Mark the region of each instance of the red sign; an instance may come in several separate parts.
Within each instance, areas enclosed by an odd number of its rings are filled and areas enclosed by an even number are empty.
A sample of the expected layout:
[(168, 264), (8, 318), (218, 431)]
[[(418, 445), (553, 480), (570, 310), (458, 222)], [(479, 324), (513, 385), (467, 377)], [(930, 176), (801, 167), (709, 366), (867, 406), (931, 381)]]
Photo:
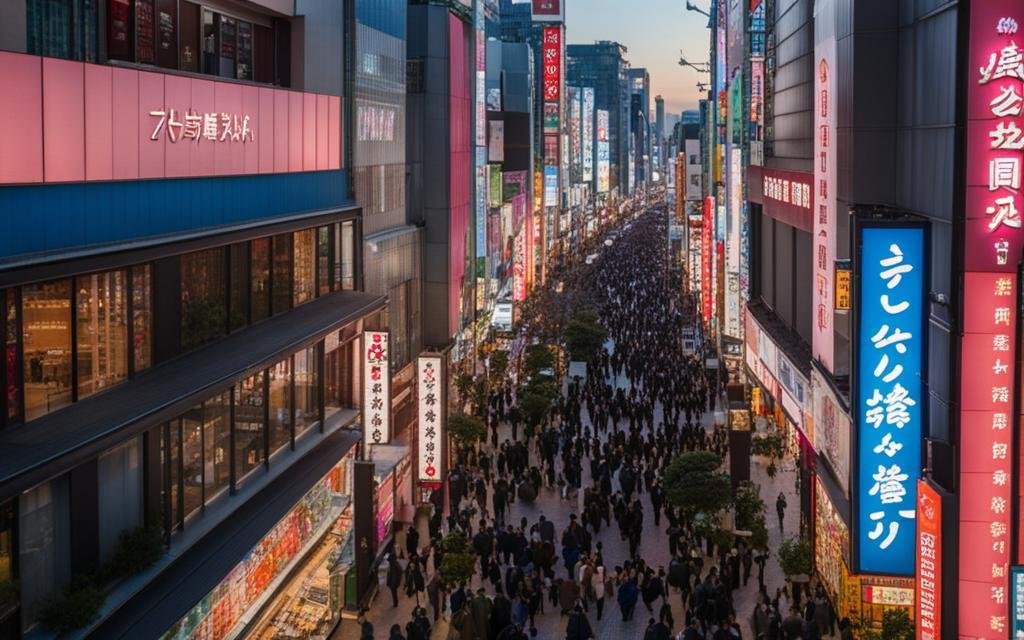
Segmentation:
[(1013, 366), (1016, 356), (1016, 311), (1015, 306), (1017, 279), (1014, 273), (967, 272), (964, 276), (964, 309), (962, 355), (960, 467), (959, 574), (959, 632), (962, 637), (985, 638), (1003, 634), (1007, 624), (1008, 581), (1011, 547), (1010, 521), (1013, 462), (1012, 414), (1014, 397)]
[(1021, 65), (1021, 49), (1016, 45), (1018, 25), (1024, 18), (1019, 0), (990, 0), (971, 4), (968, 92), (966, 234), (965, 271), (1015, 271), (1022, 252), (1022, 218), (1024, 199), (1021, 195), (1021, 168), (1024, 145), (1024, 69)]
[(917, 521), (917, 564), (915, 592), (917, 640), (939, 640), (941, 632), (941, 584), (942, 576), (941, 533), (942, 519), (940, 495), (924, 480), (918, 480)]
[(812, 210), (815, 200), (814, 185), (814, 174), (773, 169), (766, 167), (756, 170), (752, 167), (748, 170), (749, 184), (748, 197), (751, 202), (762, 204), (764, 214), (789, 225), (813, 233), (814, 227)]
[(712, 241), (714, 225), (714, 197), (705, 197), (703, 215), (703, 222), (701, 238), (701, 283), (702, 315), (705, 323), (709, 322), (712, 316), (713, 293), (712, 274), (712, 268), (713, 250)]
[(560, 97), (561, 57), (562, 31), (561, 26), (555, 27), (544, 27), (543, 32), (542, 52), (543, 60), (543, 99), (547, 102), (557, 102)]
[(535, 19), (543, 19), (547, 18), (556, 19), (561, 19), (561, 0), (532, 0), (532, 14)]

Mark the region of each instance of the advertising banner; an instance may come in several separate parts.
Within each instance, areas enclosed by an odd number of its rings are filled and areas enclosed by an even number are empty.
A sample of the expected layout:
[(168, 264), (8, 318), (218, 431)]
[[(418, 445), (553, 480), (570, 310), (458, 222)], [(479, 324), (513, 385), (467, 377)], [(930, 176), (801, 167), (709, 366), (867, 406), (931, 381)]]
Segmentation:
[(544, 207), (553, 207), (558, 206), (558, 166), (544, 166)]
[[(1011, 600), (1010, 565), (1014, 555), (1012, 516), (1019, 508), (1013, 478), (1016, 459), (1014, 438), (1015, 366), (1017, 355), (1017, 268), (1022, 255), (1022, 231), (1021, 164), (1024, 159), (1024, 68), (1021, 64), (1019, 25), (1024, 21), (1024, 8), (1019, 0), (991, 0), (969, 4), (968, 80), (965, 84), (967, 111), (963, 299), (960, 406), (958, 632), (961, 637), (1007, 637), (1011, 630), (1010, 611), (1017, 617), (1016, 598)], [(1018, 557), (1024, 537), (1017, 535)]]
[(546, 134), (558, 134), (560, 125), (559, 114), (559, 104), (556, 102), (545, 102), (543, 106), (543, 132)]
[(926, 480), (918, 480), (917, 519), (918, 523), (917, 550), (917, 564), (915, 596), (916, 611), (914, 616), (917, 632), (917, 640), (941, 640), (941, 632), (942, 556), (941, 552), (942, 506), (940, 497)]
[(813, 430), (813, 439), (815, 447), (831, 468), (834, 477), (844, 494), (849, 495), (849, 475), (850, 455), (849, 446), (851, 431), (850, 419), (840, 404), (835, 394), (823, 375), (816, 368), (812, 366), (810, 382), (812, 400)]
[(855, 401), (858, 423), (858, 485), (856, 497), (859, 572), (913, 577), (915, 570), (916, 520), (916, 485), (922, 460), (923, 408), (927, 399), (922, 396), (925, 302), (925, 229), (920, 226), (865, 226), (860, 229), (859, 241), (862, 275), (859, 294), (857, 389)]
[(724, 331), (726, 335), (741, 339), (743, 330), (741, 296), (739, 284), (741, 232), (742, 228), (742, 193), (743, 183), (741, 178), (742, 170), (742, 153), (740, 147), (729, 145), (729, 194), (727, 232), (728, 239), (726, 255), (726, 273), (725, 322)]
[(579, 184), (582, 180), (582, 90), (574, 87), (567, 89), (567, 97), (569, 108), (570, 132), (569, 136), (571, 148), (571, 184)]
[(502, 197), (503, 201), (508, 201), (513, 199), (521, 194), (527, 194), (527, 189), (528, 171), (519, 171), (509, 172), (507, 171), (503, 173), (503, 192)]
[(440, 483), (443, 477), (443, 444), (445, 440), (445, 400), (444, 395), (445, 385), (442, 355), (423, 355), (418, 358), (417, 367), (418, 429), (418, 449), (419, 455), (418, 478), (421, 483)]
[(493, 208), (501, 206), (503, 200), (502, 195), (502, 178), (501, 165), (493, 164), (488, 164), (488, 206)]
[(552, 27), (544, 27), (542, 35), (542, 45), (543, 101), (557, 103), (560, 98), (561, 64), (562, 29), (559, 25)]
[(833, 0), (817, 0), (815, 4), (815, 24), (814, 176), (816, 196), (813, 212), (813, 255), (814, 273), (812, 300), (814, 312), (812, 326), (812, 350), (814, 358), (819, 360), (830, 373), (834, 368), (834, 297), (833, 264), (836, 257), (836, 170), (837, 156), (834, 144), (836, 125), (835, 101), (836, 91), (836, 18)]
[(760, 182), (753, 182), (749, 184), (748, 197), (750, 201), (763, 205), (764, 214), (781, 222), (812, 233), (814, 229), (812, 211), (815, 201), (815, 195), (813, 191), (814, 175), (801, 172), (772, 169), (766, 167), (760, 170), (761, 178)]
[(562, 0), (532, 0), (532, 20), (535, 22), (559, 22), (563, 21), (563, 13)]
[(705, 323), (709, 323), (713, 312), (713, 305), (714, 289), (712, 280), (713, 274), (712, 268), (713, 260), (713, 236), (715, 201), (713, 197), (707, 196), (704, 201), (703, 222), (701, 233), (701, 286), (702, 316)]
[(815, 479), (815, 565), (829, 593), (834, 597), (841, 592), (841, 576), (845, 560), (848, 556), (850, 541), (848, 527), (836, 510), (825, 488), (820, 479)]
[(585, 184), (593, 182), (594, 140), (595, 95), (593, 87), (583, 87), (582, 102), (582, 179)]
[(391, 434), (390, 416), (391, 408), (391, 377), (389, 367), (389, 334), (385, 331), (365, 331), (363, 335), (364, 360), (363, 365), (363, 406), (364, 440), (370, 444), (386, 444), (390, 442)]
[(515, 235), (513, 253), (513, 281), (512, 294), (514, 302), (520, 302), (526, 299), (526, 280), (525, 276), (526, 250), (525, 246), (526, 242), (526, 231), (525, 227)]
[(1012, 616), (1011, 637), (1016, 639), (1024, 636), (1024, 566), (1016, 566), (1011, 568), (1011, 582), (1012, 586), (1011, 595), (1011, 606), (1010, 608)]
[(476, 250), (476, 257), (485, 257), (487, 248), (486, 233), (488, 194), (488, 171), (486, 163), (486, 147), (476, 147), (477, 165), (475, 172), (476, 218), (475, 226)]
[(500, 120), (493, 120), (488, 123), (489, 127), (488, 156), (488, 162), (504, 162), (504, 122)]
[(609, 112), (606, 110), (597, 110), (596, 114), (597, 130), (597, 174), (598, 176), (597, 193), (607, 193), (610, 189), (610, 148), (608, 131), (609, 129)]

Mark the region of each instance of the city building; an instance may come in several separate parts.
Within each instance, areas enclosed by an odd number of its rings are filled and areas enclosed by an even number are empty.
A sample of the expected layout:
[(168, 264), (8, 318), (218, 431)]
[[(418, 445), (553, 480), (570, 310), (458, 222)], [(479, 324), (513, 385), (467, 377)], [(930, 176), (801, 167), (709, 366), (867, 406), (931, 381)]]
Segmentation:
[[(401, 137), (405, 50), (389, 62), (386, 48), (369, 45), (368, 29), (404, 40), (405, 3), (356, 3), (360, 19), (342, 14), (340, 5), (316, 2), (169, 2), (53, 3), (19, 0), (4, 3), (0, 45), (0, 127), (10, 153), (0, 153), (0, 209), (32, 214), (10, 219), (0, 244), (0, 292), (6, 348), (0, 442), (0, 581), (17, 584), (15, 606), (0, 614), (2, 637), (45, 635), (53, 598), (92, 579), (104, 586), (105, 603), (96, 619), (78, 633), (105, 638), (192, 638), (252, 634), (301, 618), (308, 634), (328, 634), (346, 606), (356, 607), (371, 576), (369, 559), (388, 534), (399, 481), (376, 493), (361, 465), (362, 354), (398, 324), (394, 291), (363, 261), (367, 235), (404, 224), (404, 199), (387, 188), (390, 175), (404, 183), (404, 157), (367, 156), (366, 149)], [(156, 564), (133, 575), (123, 559), (133, 543), (160, 547)], [(375, 78), (372, 99), (345, 72), (346, 45), (363, 55), (356, 75)], [(395, 353), (418, 352), (416, 332), (392, 332)], [(304, 604), (310, 588), (332, 594), (321, 606)], [(344, 37), (353, 18), (366, 47)], [(356, 534), (368, 540), (367, 554), (353, 545)]]
[(630, 128), (632, 135), (632, 153), (634, 165), (633, 174), (634, 183), (637, 187), (650, 181), (653, 154), (652, 147), (652, 133), (654, 129), (654, 123), (650, 122), (650, 77), (648, 71), (643, 68), (631, 68), (626, 71), (630, 106), (629, 115)]
[(666, 125), (664, 100), (660, 94), (655, 97), (655, 119), (654, 132), (652, 136), (652, 150), (656, 171), (663, 175), (666, 173), (666, 148), (665, 131)]

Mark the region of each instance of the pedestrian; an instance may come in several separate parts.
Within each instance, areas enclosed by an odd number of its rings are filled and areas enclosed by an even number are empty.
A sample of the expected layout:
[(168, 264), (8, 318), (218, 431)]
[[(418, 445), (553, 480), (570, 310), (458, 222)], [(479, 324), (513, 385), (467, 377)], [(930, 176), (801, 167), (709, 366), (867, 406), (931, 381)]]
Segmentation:
[(617, 595), (617, 599), (622, 615), (622, 620), (625, 622), (631, 620), (638, 598), (639, 594), (637, 586), (634, 580), (630, 577), (626, 577), (619, 586)]
[(779, 526), (780, 533), (784, 533), (784, 521), (785, 511), (787, 507), (787, 502), (783, 492), (780, 492), (776, 501), (776, 508), (778, 516)]
[(400, 625), (396, 623), (391, 626), (388, 640), (405, 640), (405, 638), (402, 634)]
[(593, 630), (587, 617), (581, 605), (577, 604), (570, 615), (566, 629), (566, 640), (589, 640), (594, 638)]

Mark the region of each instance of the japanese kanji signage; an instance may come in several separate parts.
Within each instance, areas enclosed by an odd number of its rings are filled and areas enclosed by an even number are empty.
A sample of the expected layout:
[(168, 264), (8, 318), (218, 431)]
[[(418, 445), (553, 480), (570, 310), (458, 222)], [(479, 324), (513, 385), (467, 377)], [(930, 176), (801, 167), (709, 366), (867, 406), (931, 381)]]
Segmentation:
[(418, 447), (419, 455), (418, 480), (424, 483), (436, 483), (441, 481), (443, 470), (443, 446), (445, 435), (445, 413), (443, 364), (442, 355), (425, 355), (419, 357), (417, 364), (418, 418)]
[(1021, 168), (1024, 145), (1024, 64), (1018, 43), (1018, 21), (1024, 18), (1020, 3), (1012, 0), (991, 0), (972, 3), (970, 22), (970, 74), (968, 79), (967, 180), (965, 271), (1014, 271), (1021, 256), (1022, 221)]
[(1010, 519), (1012, 494), (1013, 452), (1012, 416), (1014, 403), (1014, 363), (1016, 359), (1016, 273), (968, 272), (964, 274), (964, 305), (960, 412), (959, 609), (959, 629), (961, 636), (984, 638), (1002, 635), (1006, 627), (1008, 578), (1011, 549)]
[(544, 27), (542, 36), (543, 94), (544, 102), (558, 102), (560, 98), (561, 60), (562, 30), (560, 26)]
[(532, 0), (532, 20), (536, 22), (545, 22), (560, 21), (563, 19), (562, 14), (562, 0)]
[(861, 279), (859, 314), (856, 412), (858, 423), (857, 545), (859, 572), (911, 576), (915, 570), (916, 520), (916, 484), (921, 466), (922, 410), (925, 401), (921, 395), (925, 270), (925, 229), (920, 226), (865, 226), (860, 229)]
[(217, 142), (253, 142), (255, 133), (252, 127), (252, 118), (249, 114), (209, 113), (198, 113), (190, 109), (184, 110), (162, 107), (150, 111), (149, 115), (152, 120), (153, 129), (149, 140), (158, 141), (163, 134), (170, 143), (181, 141), (198, 143), (202, 141)]
[(389, 368), (389, 333), (381, 331), (365, 331), (363, 335), (363, 417), (365, 442), (372, 444), (385, 444), (390, 442), (391, 378)]
[(712, 282), (713, 245), (712, 238), (714, 223), (715, 199), (710, 196), (705, 198), (703, 212), (703, 223), (701, 233), (701, 284), (702, 316), (705, 323), (709, 322), (713, 313), (713, 304), (714, 290)]
[(833, 265), (836, 255), (836, 177), (837, 155), (834, 143), (836, 124), (836, 16), (833, 2), (818, 0), (815, 4), (815, 31), (814, 162), (813, 251), (813, 275), (812, 298), (813, 302), (812, 343), (813, 356), (830, 372), (834, 369), (834, 317), (833, 300), (834, 296)]
[(970, 3), (967, 90), (967, 139), (962, 341), (961, 345), (959, 526), (958, 633), (961, 638), (1007, 638), (1011, 628), (1009, 613), (1017, 604), (1009, 598), (1012, 545), (1014, 369), (1017, 346), (1016, 330), (1017, 270), (1022, 251), (1021, 188), (1021, 163), (1024, 158), (1024, 57), (1018, 45), (1019, 23), (1024, 17), (1020, 0), (992, 0)]
[(942, 557), (941, 552), (942, 508), (940, 496), (925, 480), (918, 480), (917, 516), (918, 524), (917, 547), (917, 567), (915, 591), (916, 611), (915, 615), (917, 640), (940, 640), (941, 634)]
[(836, 261), (834, 273), (835, 289), (835, 297), (834, 306), (836, 311), (849, 311), (851, 307), (852, 275), (852, 271), (848, 260)]

